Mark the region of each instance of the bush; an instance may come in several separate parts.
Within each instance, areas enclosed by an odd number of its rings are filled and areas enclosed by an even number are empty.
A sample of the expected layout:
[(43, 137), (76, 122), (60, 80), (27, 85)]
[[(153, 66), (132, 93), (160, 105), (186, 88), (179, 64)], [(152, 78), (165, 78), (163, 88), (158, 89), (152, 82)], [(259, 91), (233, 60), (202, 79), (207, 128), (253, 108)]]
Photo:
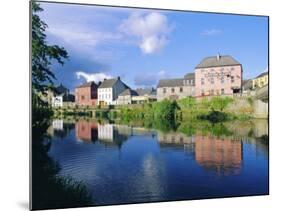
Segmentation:
[(220, 111), (222, 112), (229, 104), (233, 102), (233, 99), (229, 97), (213, 97), (210, 102), (210, 109), (213, 111)]

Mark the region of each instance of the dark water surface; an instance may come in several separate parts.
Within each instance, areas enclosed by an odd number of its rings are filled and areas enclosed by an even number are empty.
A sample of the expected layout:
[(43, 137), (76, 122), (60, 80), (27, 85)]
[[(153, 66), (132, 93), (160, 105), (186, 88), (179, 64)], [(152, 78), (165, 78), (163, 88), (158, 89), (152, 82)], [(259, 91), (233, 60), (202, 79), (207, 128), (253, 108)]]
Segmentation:
[(59, 173), (60, 176), (69, 176), (75, 180), (83, 182), (92, 196), (93, 203), (97, 205), (174, 200), (206, 198), (231, 196), (268, 194), (268, 125), (266, 120), (256, 120), (252, 122), (229, 122), (222, 125), (216, 130), (216, 126), (196, 128), (190, 129), (181, 126), (175, 131), (162, 131), (155, 129), (146, 129), (141, 126), (131, 126), (97, 122), (93, 120), (86, 120), (70, 121), (55, 119), (47, 132), (51, 137), (51, 147), (48, 155), (60, 164), (61, 169)]

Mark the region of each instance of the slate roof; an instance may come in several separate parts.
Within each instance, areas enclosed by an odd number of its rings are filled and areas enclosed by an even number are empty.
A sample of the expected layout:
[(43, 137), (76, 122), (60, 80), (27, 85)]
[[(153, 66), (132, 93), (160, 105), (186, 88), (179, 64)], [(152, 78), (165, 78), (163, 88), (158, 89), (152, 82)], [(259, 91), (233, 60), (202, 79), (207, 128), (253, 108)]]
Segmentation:
[(137, 92), (128, 88), (129, 89), (125, 89), (121, 94), (120, 92), (119, 96), (126, 96), (131, 95), (132, 96), (136, 96), (139, 94)]
[(181, 78), (178, 79), (165, 79), (159, 80), (159, 82), (157, 86), (158, 88), (165, 87), (176, 87), (185, 85), (183, 83), (183, 79)]
[(204, 58), (196, 67), (197, 68), (217, 67), (224, 66), (236, 65), (240, 65), (240, 63), (232, 57), (227, 55), (223, 56), (219, 56), (219, 59), (217, 59), (217, 56), (213, 56)]
[(105, 79), (101, 84), (99, 87), (100, 88), (112, 88), (114, 85), (118, 80), (118, 78), (114, 78), (112, 79)]
[(152, 95), (156, 94), (156, 90), (153, 88), (143, 88), (145, 89), (141, 88), (137, 88), (139, 89), (136, 89), (136, 93), (137, 92), (139, 96), (148, 95)]
[(269, 74), (268, 73), (268, 72), (264, 72), (262, 73), (255, 78), (258, 78)]
[(98, 88), (112, 88), (117, 81), (120, 80), (121, 82), (122, 83), (123, 83), (126, 88), (130, 89), (131, 88), (119, 79), (121, 78), (114, 78), (112, 79), (106, 79), (102, 82)]
[(91, 81), (92, 82), (88, 82), (81, 85), (76, 88), (88, 87), (92, 86), (93, 82), (95, 85), (95, 82)]
[(195, 73), (188, 73), (183, 77), (186, 79), (195, 79)]

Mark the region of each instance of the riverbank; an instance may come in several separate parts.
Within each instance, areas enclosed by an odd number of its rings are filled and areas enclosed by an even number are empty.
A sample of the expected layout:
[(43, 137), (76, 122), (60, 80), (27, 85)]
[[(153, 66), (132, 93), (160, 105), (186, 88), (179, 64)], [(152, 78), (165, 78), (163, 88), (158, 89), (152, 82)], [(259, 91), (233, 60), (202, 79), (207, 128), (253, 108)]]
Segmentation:
[(58, 117), (73, 116), (87, 116), (97, 118), (102, 118), (130, 120), (142, 119), (149, 120), (183, 121), (187, 121), (196, 119), (201, 120), (208, 120), (212, 122), (221, 122), (231, 120), (245, 120), (259, 118), (264, 119), (268, 119), (268, 104), (258, 100), (254, 100), (251, 98), (241, 98), (217, 97), (198, 99), (189, 97), (176, 101), (164, 100), (160, 102), (156, 102), (141, 104), (133, 104), (102, 107), (80, 107), (76, 106), (74, 107), (54, 108), (54, 115)]

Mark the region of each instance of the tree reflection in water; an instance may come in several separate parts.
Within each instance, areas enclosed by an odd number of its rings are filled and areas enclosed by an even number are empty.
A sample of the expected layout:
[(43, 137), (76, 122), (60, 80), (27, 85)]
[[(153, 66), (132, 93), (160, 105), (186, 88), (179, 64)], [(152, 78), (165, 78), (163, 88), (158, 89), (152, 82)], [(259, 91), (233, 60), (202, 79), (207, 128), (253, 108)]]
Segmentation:
[(49, 125), (49, 121), (41, 121), (37, 125), (32, 126), (32, 195), (32, 209), (49, 209), (85, 206), (88, 206), (92, 204), (91, 196), (88, 192), (85, 185), (81, 182), (75, 181), (69, 177), (56, 176), (60, 170), (60, 166), (53, 159), (48, 156), (48, 152), (51, 146), (51, 142), (48, 139), (46, 132)]

